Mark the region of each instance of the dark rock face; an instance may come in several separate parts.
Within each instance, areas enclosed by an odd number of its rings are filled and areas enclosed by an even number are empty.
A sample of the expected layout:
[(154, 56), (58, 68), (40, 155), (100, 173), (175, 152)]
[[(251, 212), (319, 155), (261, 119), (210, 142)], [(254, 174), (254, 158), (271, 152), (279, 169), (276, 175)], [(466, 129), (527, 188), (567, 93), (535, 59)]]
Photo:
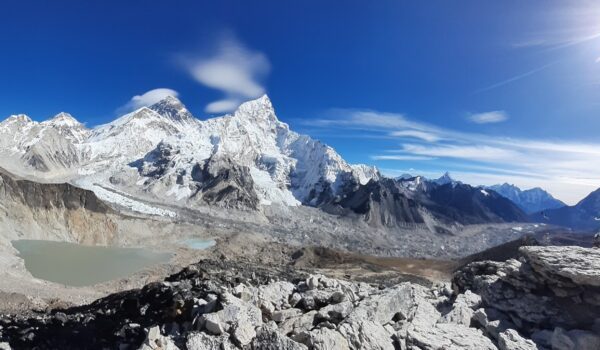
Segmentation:
[(25, 180), (16, 179), (0, 171), (0, 196), (1, 200), (6, 202), (15, 201), (33, 208), (40, 208), (49, 209), (62, 208), (70, 210), (83, 209), (98, 213), (107, 213), (112, 211), (108, 206), (97, 198), (93, 192), (76, 187), (66, 183), (54, 184), (46, 184)]
[(531, 221), (540, 222), (567, 227), (579, 230), (585, 230), (594, 231), (600, 229), (600, 188), (590, 194), (574, 206), (567, 206), (557, 209), (547, 210), (531, 215)]
[(351, 211), (364, 217), (366, 221), (375, 226), (384, 226), (391, 227), (404, 224), (423, 224), (424, 220), (419, 211), (419, 205), (416, 201), (405, 196), (396, 185), (395, 181), (391, 179), (383, 179), (379, 180), (371, 181), (365, 185), (358, 186), (344, 195), (334, 199), (328, 206), (330, 212), (332, 206), (337, 206)]
[[(457, 223), (462, 225), (488, 223), (515, 222), (527, 222), (528, 218), (525, 213), (509, 200), (492, 191), (487, 191), (457, 182), (445, 182), (441, 184), (434, 182), (424, 181), (414, 188), (407, 190), (402, 181), (414, 181), (414, 178), (408, 179), (390, 179), (384, 178), (379, 180), (373, 180), (364, 185), (349, 186), (338, 196), (322, 206), (327, 212), (342, 214), (346, 211), (363, 216), (366, 221), (375, 226), (384, 226), (388, 227), (425, 224), (425, 216), (432, 217), (442, 224), (452, 225)], [(440, 226), (439, 230), (444, 231)]]
[(172, 157), (176, 156), (180, 151), (173, 149), (172, 145), (161, 141), (155, 148), (141, 159), (135, 161), (129, 164), (131, 166), (137, 168), (140, 175), (157, 179), (163, 176), (170, 167), (172, 167)]
[(200, 198), (208, 204), (229, 208), (244, 209), (258, 209), (259, 201), (258, 196), (254, 189), (254, 184), (248, 167), (238, 165), (228, 159), (222, 159), (210, 158), (203, 165), (197, 164), (192, 171), (192, 177), (197, 183), (197, 192), (191, 196), (191, 199)]
[(433, 203), (426, 206), (434, 212), (447, 218), (452, 221), (456, 221), (462, 224), (475, 224), (491, 222), (526, 222), (528, 219), (524, 212), (509, 200), (492, 191), (487, 191), (467, 185), (458, 183), (452, 183), (439, 186), (431, 186), (427, 192), (427, 196)]

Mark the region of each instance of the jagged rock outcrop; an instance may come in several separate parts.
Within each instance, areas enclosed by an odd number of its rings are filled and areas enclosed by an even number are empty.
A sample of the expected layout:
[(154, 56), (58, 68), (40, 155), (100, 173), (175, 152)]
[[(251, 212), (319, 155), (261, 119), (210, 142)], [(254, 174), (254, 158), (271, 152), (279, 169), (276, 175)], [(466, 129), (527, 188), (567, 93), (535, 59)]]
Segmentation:
[(507, 333), (507, 329), (515, 329), (525, 336), (533, 339), (541, 347), (550, 346), (554, 349), (597, 349), (589, 344), (600, 344), (600, 272), (600, 249), (593, 249), (578, 247), (537, 247), (520, 247), (521, 258), (500, 262), (483, 261), (469, 264), (455, 275), (453, 281), (454, 288), (459, 293), (469, 290), (480, 295), (482, 300), (482, 308), (476, 311), (473, 318), (489, 335), (500, 343), (522, 342), (511, 332)]

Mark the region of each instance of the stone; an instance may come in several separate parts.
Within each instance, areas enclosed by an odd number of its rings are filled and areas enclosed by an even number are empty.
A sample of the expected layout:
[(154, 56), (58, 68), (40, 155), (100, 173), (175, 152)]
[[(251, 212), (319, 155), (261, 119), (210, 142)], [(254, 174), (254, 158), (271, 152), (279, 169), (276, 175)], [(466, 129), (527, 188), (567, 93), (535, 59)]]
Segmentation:
[(485, 337), (481, 331), (461, 325), (446, 323), (448, 324), (438, 324), (434, 327), (428, 328), (419, 328), (413, 327), (407, 331), (406, 344), (408, 348), (415, 347), (422, 350), (496, 350), (497, 348), (489, 338)]
[(234, 332), (230, 333), (237, 344), (243, 347), (250, 343), (255, 336), (256, 336), (256, 332), (254, 327), (251, 323), (246, 320), (242, 319), (232, 327)]
[(263, 304), (268, 303), (272, 304), (274, 310), (280, 310), (288, 306), (290, 297), (294, 293), (296, 286), (290, 282), (284, 281), (277, 281), (269, 284), (265, 286), (260, 286), (257, 288), (258, 304), (259, 308)]
[(600, 335), (598, 334), (583, 330), (574, 330), (566, 331), (558, 326), (554, 331), (551, 341), (552, 349), (555, 350), (595, 350), (600, 349)]
[(290, 318), (285, 321), (279, 326), (281, 333), (285, 335), (294, 334), (298, 334), (305, 331), (311, 330), (314, 326), (315, 317), (318, 312), (313, 310), (301, 315), (294, 317)]
[(498, 346), (499, 350), (538, 350), (537, 345), (531, 340), (523, 338), (517, 331), (512, 329), (509, 329), (500, 333), (498, 339)]
[(146, 339), (139, 348), (139, 350), (179, 350), (171, 338), (162, 335), (159, 326), (154, 326), (146, 330)]
[(150, 341), (154, 341), (160, 337), (161, 336), (160, 327), (158, 326), (154, 326), (150, 328), (149, 328), (147, 332), (147, 339)]
[(553, 280), (557, 277), (562, 277), (567, 279), (578, 285), (600, 287), (600, 254), (600, 250), (573, 246), (569, 247), (549, 246), (543, 246), (537, 247), (533, 246), (531, 247), (521, 247), (520, 251), (526, 258), (535, 271), (548, 278)]
[(504, 317), (505, 316), (494, 309), (491, 308), (487, 309), (481, 308), (473, 313), (473, 318), (483, 329), (486, 334), (490, 337), (494, 339), (498, 339), (500, 333), (505, 331), (509, 329), (513, 329), (516, 327), (514, 324)]
[(531, 334), (531, 340), (539, 346), (537, 347), (541, 347), (542, 349), (551, 348), (551, 344), (553, 333), (553, 331), (547, 330), (538, 330)]
[(308, 350), (308, 348), (303, 344), (297, 342), (282, 334), (277, 330), (267, 326), (262, 326), (257, 330), (257, 334), (252, 343), (252, 349), (257, 350)]
[(504, 262), (482, 261), (471, 263), (459, 270), (453, 277), (454, 288), (459, 292), (470, 290), (482, 297), (482, 304), (486, 309), (493, 307), (503, 314), (505, 319), (513, 323), (512, 329), (528, 334), (530, 325), (543, 325), (553, 332), (552, 325), (558, 325), (567, 329), (591, 330), (591, 326), (600, 313), (600, 249), (563, 246), (525, 246), (518, 249), (522, 256), (520, 260), (510, 259)]
[(188, 335), (186, 342), (186, 348), (189, 350), (211, 350), (215, 349), (224, 350), (232, 350), (236, 348), (229, 340), (228, 336), (212, 336), (205, 333), (199, 332), (193, 332)]
[(207, 314), (203, 316), (204, 320), (204, 328), (210, 333), (215, 335), (219, 335), (225, 333), (225, 329), (218, 314), (214, 313), (212, 314)]
[(11, 348), (9, 344), (10, 343), (4, 342), (0, 342), (0, 350), (11, 350)]
[(319, 280), (317, 276), (312, 275), (306, 280), (306, 284), (309, 290), (313, 290), (318, 288), (319, 286)]
[(575, 350), (575, 345), (574, 341), (570, 338), (564, 329), (557, 327), (554, 332), (551, 339), (552, 350)]
[(349, 315), (354, 309), (354, 305), (349, 301), (343, 301), (343, 302), (335, 304), (328, 305), (320, 309), (317, 316), (320, 319), (326, 320), (335, 323), (339, 323)]
[(415, 305), (412, 314), (408, 317), (412, 327), (419, 328), (429, 328), (433, 327), (441, 316), (438, 310), (430, 303), (424, 299), (418, 298)]
[(394, 350), (392, 335), (388, 333), (384, 327), (380, 324), (369, 320), (351, 320), (350, 322), (346, 322), (339, 326), (339, 331), (347, 341), (350, 349), (355, 350), (363, 349), (364, 350)]
[(420, 286), (409, 284), (411, 283), (403, 283), (387, 290), (380, 294), (365, 296), (358, 306), (354, 309), (348, 317), (358, 320), (372, 320), (382, 325), (389, 322), (398, 315), (400, 318), (405, 319), (410, 315), (416, 304), (415, 299), (415, 294), (425, 294), (425, 288)]
[(305, 345), (312, 350), (348, 350), (350, 349), (347, 341), (342, 334), (335, 330), (327, 328), (320, 328), (307, 332), (303, 332), (293, 338), (295, 340)]
[(273, 321), (278, 322), (282, 322), (290, 318), (301, 315), (302, 314), (302, 310), (295, 308), (288, 308), (290, 309), (286, 309), (278, 311), (274, 311), (271, 317)]

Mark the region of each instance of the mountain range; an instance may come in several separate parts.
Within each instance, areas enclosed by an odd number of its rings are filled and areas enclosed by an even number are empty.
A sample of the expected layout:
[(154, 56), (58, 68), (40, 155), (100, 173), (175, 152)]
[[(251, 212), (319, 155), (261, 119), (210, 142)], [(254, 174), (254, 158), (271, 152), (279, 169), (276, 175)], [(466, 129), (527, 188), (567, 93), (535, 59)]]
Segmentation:
[(568, 227), (578, 230), (593, 231), (600, 230), (600, 188), (590, 194), (573, 206), (565, 206), (560, 208), (545, 210), (531, 215), (531, 219), (537, 222), (541, 222)]
[(148, 207), (147, 202), (190, 208), (217, 207), (234, 210), (262, 212), (265, 207), (315, 207), (336, 215), (358, 217), (376, 227), (404, 227), (412, 225), (426, 228), (433, 232), (447, 232), (457, 225), (527, 221), (532, 207), (552, 197), (536, 190), (517, 192), (522, 202), (510, 197), (501, 185), (493, 190), (467, 185), (454, 180), (447, 174), (436, 180), (408, 176), (395, 179), (383, 177), (375, 167), (349, 164), (334, 149), (319, 141), (295, 132), (277, 118), (270, 99), (266, 96), (244, 103), (232, 114), (204, 120), (196, 119), (177, 98), (169, 96), (156, 104), (138, 109), (104, 125), (88, 128), (66, 112), (44, 122), (35, 122), (25, 115), (13, 115), (0, 123), (0, 166), (15, 175), (40, 182), (67, 182), (92, 191), (101, 199), (115, 205), (146, 214), (161, 215), (173, 212)]
[(548, 192), (538, 187), (526, 190), (522, 190), (517, 186), (506, 183), (502, 184), (490, 186), (488, 188), (509, 199), (527, 213), (530, 214), (549, 209), (557, 209), (566, 206), (566, 204), (555, 198)]

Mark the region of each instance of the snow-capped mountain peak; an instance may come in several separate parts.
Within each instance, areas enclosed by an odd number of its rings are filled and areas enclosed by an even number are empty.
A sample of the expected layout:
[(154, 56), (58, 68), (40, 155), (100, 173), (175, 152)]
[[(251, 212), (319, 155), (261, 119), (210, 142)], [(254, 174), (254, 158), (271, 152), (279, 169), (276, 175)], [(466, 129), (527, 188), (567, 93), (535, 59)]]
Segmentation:
[(162, 116), (167, 118), (177, 123), (189, 123), (195, 121), (194, 117), (185, 106), (179, 99), (173, 96), (169, 95), (160, 101), (148, 107), (150, 109)]
[(441, 177), (432, 181), (440, 185), (451, 184), (456, 182), (451, 176), (449, 172), (445, 172)]
[(17, 124), (24, 124), (33, 123), (32, 119), (28, 116), (25, 114), (15, 114), (17, 115), (12, 115), (7, 118), (3, 121), (0, 124), (4, 125)]
[(271, 101), (266, 94), (256, 99), (248, 101), (243, 103), (239, 106), (235, 112), (235, 116), (239, 116), (253, 120), (264, 120), (272, 122), (277, 122), (279, 121), (275, 114), (275, 110), (274, 109)]
[(516, 204), (527, 213), (532, 213), (548, 209), (553, 209), (565, 206), (565, 204), (559, 200), (555, 199), (551, 194), (538, 187), (533, 188), (526, 190), (522, 190), (518, 187), (511, 184), (505, 183), (501, 185), (488, 186), (488, 188), (495, 191), (504, 197), (509, 199)]
[(74, 118), (71, 114), (64, 112), (60, 112), (52, 118), (42, 123), (42, 124), (47, 125), (52, 125), (62, 127), (83, 127), (83, 124), (82, 124)]

